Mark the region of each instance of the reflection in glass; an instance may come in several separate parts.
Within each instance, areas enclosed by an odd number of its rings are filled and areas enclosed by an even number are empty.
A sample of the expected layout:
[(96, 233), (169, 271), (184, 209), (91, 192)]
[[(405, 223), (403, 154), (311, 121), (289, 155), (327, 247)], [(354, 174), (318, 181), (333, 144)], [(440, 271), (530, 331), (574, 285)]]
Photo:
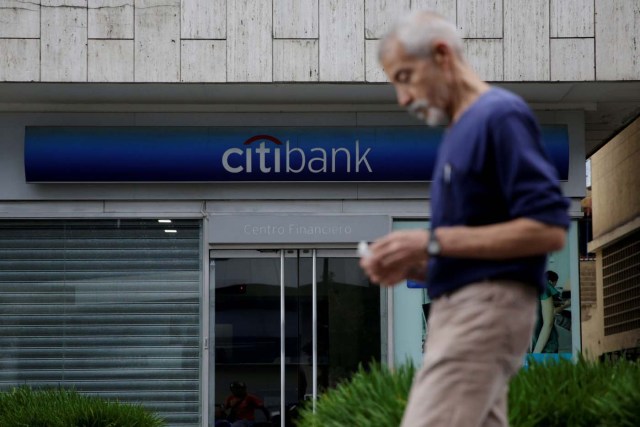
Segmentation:
[[(218, 410), (216, 414), (218, 421), (228, 418), (232, 409), (228, 404), (225, 412), (219, 409), (232, 400), (233, 384), (242, 383), (250, 393), (262, 402), (265, 407), (275, 411), (280, 405), (280, 256), (271, 258), (248, 258), (214, 259), (215, 269), (215, 381), (214, 399)], [(254, 411), (251, 417), (261, 421), (266, 418), (260, 411)]]
[(371, 285), (359, 266), (356, 258), (318, 258), (317, 272), (318, 286), (318, 384), (320, 392), (337, 384), (351, 375), (361, 362), (366, 366), (373, 360), (380, 361), (380, 291), (377, 286)]
[[(285, 425), (292, 425), (296, 407), (312, 398), (313, 370), (313, 250), (285, 250), (284, 255), (284, 287), (280, 283), (280, 253), (273, 253), (271, 258), (263, 254), (245, 258), (215, 258), (215, 402), (222, 405), (229, 394), (229, 385), (235, 381), (243, 381), (251, 393), (261, 399), (274, 416), (273, 421), (279, 425), (280, 397), (280, 290), (284, 289), (285, 348), (284, 365)], [(369, 283), (359, 267), (357, 258), (317, 257), (316, 262), (317, 310), (317, 382), (319, 394), (349, 377), (361, 363), (366, 365), (373, 360), (380, 361), (380, 289)], [(256, 420), (266, 420), (256, 411)], [(245, 251), (249, 254), (259, 252)]]

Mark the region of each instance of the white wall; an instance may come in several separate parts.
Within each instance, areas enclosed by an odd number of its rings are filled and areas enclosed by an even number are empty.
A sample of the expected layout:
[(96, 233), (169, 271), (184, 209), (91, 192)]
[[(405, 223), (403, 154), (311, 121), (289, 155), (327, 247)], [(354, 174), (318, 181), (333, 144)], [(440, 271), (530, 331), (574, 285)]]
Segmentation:
[(231, 0), (4, 0), (0, 6), (0, 81), (83, 82), (296, 82), (306, 81), (335, 82), (378, 82), (386, 81), (376, 60), (376, 44), (398, 17), (411, 10), (431, 8), (439, 11), (455, 23), (465, 39), (465, 50), (470, 61), (484, 78), (490, 81), (555, 81), (640, 80), (640, 43), (635, 42), (640, 32), (640, 2), (634, 0)]

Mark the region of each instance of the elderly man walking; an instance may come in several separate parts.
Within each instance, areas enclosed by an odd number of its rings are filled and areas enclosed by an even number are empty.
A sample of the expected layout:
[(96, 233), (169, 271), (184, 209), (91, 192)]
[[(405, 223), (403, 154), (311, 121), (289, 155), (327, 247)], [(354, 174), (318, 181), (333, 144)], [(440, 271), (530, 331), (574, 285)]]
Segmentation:
[(508, 381), (520, 367), (529, 344), (535, 321), (538, 295), (543, 289), (547, 253), (563, 247), (569, 220), (567, 214), (568, 203), (561, 193), (555, 171), (543, 150), (539, 127), (531, 111), (521, 98), (505, 90), (489, 86), (474, 73), (463, 57), (462, 41), (454, 25), (434, 13), (421, 12), (409, 16), (381, 41), (380, 58), (386, 74), (396, 90), (398, 103), (431, 126), (446, 126), (431, 184), (431, 230), (395, 231), (370, 245), (370, 255), (361, 259), (361, 265), (373, 282), (390, 285), (408, 278), (426, 278), (428, 293), (432, 300), (424, 363), (414, 380), (402, 427), (438, 427), (507, 426), (507, 401)]

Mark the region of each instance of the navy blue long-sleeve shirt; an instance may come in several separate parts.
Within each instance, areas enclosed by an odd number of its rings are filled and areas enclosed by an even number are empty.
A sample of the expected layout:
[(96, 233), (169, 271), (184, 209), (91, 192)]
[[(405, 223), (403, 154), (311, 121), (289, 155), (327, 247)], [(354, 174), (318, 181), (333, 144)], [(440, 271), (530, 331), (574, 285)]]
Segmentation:
[[(503, 89), (492, 88), (477, 99), (447, 131), (440, 146), (431, 188), (432, 229), (442, 226), (479, 226), (500, 223), (519, 218), (529, 218), (543, 223), (567, 228), (570, 222), (567, 213), (568, 201), (561, 193), (555, 168), (550, 162), (542, 145), (540, 129), (532, 112), (521, 98)], [(531, 284), (543, 290), (546, 255), (504, 260), (488, 260), (457, 258), (440, 256), (429, 260), (427, 289), (432, 299), (468, 284), (485, 280), (513, 280)]]

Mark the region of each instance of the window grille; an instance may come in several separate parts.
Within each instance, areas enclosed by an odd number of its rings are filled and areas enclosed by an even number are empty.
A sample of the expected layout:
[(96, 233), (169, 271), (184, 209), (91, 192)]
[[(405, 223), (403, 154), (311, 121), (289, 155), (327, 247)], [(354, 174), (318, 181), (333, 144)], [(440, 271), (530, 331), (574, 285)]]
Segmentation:
[(604, 316), (605, 336), (633, 330), (640, 329), (640, 230), (605, 248), (602, 252), (604, 309)]

